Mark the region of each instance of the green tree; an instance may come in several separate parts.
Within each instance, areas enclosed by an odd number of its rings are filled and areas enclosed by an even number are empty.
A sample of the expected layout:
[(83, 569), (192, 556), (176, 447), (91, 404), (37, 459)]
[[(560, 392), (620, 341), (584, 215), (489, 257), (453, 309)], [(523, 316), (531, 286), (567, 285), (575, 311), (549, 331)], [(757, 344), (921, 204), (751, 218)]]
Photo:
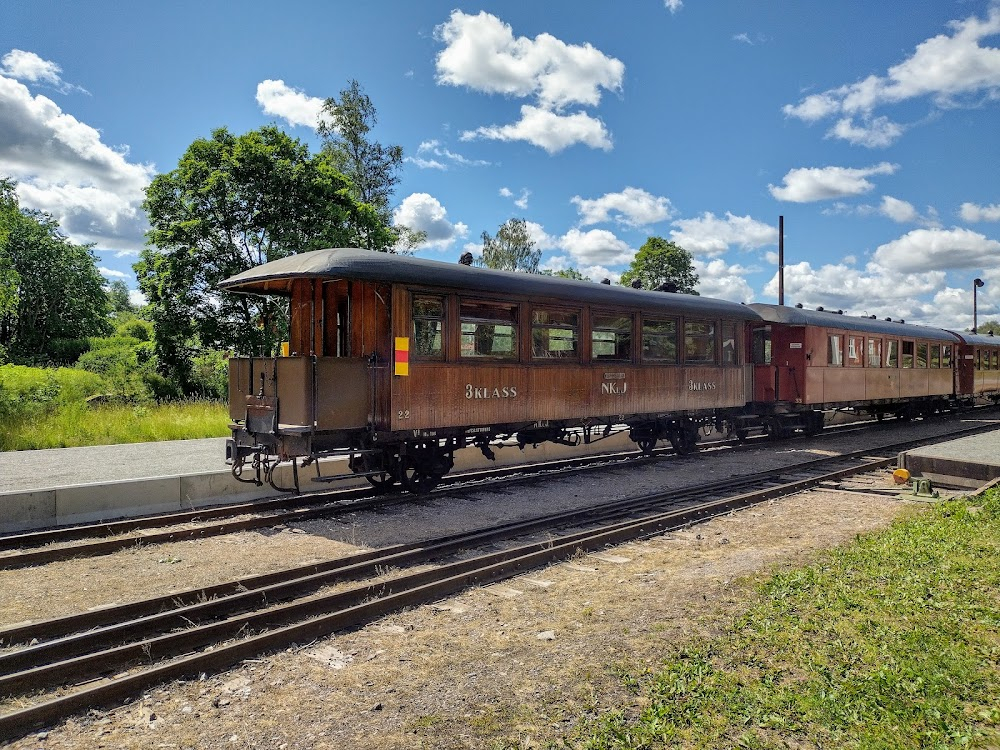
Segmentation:
[(580, 280), (587, 281), (591, 281), (591, 279), (581, 273), (578, 269), (571, 267), (554, 271), (549, 269), (541, 271), (542, 274), (561, 278)]
[(112, 313), (117, 315), (122, 313), (133, 312), (134, 308), (129, 296), (129, 290), (127, 284), (121, 280), (114, 280), (109, 284), (108, 295), (109, 305)]
[(621, 285), (629, 286), (638, 281), (644, 289), (655, 290), (671, 284), (675, 286), (677, 292), (698, 295), (696, 288), (699, 278), (694, 271), (692, 257), (690, 253), (674, 243), (653, 235), (642, 245), (629, 267), (621, 277)]
[(542, 250), (534, 248), (535, 243), (530, 237), (526, 220), (512, 218), (500, 226), (495, 237), (484, 231), (482, 235), (483, 251), (481, 258), (477, 260), (477, 265), (499, 270), (515, 271), (519, 270), (537, 274)]
[(4, 178), (0, 183), (0, 348), (11, 361), (27, 364), (65, 363), (69, 352), (79, 353), (79, 348), (66, 343), (109, 332), (108, 303), (103, 280), (96, 266), (96, 257), (89, 246), (76, 245), (60, 233), (58, 224), (49, 214), (21, 209), (16, 198), (14, 181)]
[(391, 200), (403, 161), (403, 148), (397, 145), (385, 146), (370, 138), (370, 132), (377, 122), (377, 114), (375, 106), (356, 80), (350, 80), (348, 88), (341, 91), (339, 99), (329, 97), (323, 105), (323, 116), (317, 129), (323, 140), (322, 152), (329, 156), (333, 164), (351, 183), (351, 194), (357, 202), (370, 207), (376, 220), (355, 227), (360, 240), (359, 247), (392, 252), (395, 245), (401, 241), (411, 246), (422, 238), (413, 236), (412, 230), (391, 227)]
[(995, 320), (991, 320), (979, 324), (977, 328), (977, 333), (987, 335), (991, 332), (995, 335), (1000, 335), (1000, 321)]
[(147, 235), (148, 244), (134, 268), (154, 326), (156, 350), (161, 372), (189, 391), (193, 358), (203, 347), (229, 349), (243, 354), (272, 352), (283, 334), (286, 307), (272, 297), (259, 298), (218, 292), (219, 281), (262, 263), (307, 250), (358, 244), (358, 231), (376, 232), (380, 221), (372, 208), (351, 199), (349, 182), (335, 167), (328, 153), (311, 155), (306, 145), (271, 126), (236, 136), (223, 127), (214, 131), (211, 138), (194, 140), (173, 171), (157, 176), (147, 188), (144, 205), (151, 227)]

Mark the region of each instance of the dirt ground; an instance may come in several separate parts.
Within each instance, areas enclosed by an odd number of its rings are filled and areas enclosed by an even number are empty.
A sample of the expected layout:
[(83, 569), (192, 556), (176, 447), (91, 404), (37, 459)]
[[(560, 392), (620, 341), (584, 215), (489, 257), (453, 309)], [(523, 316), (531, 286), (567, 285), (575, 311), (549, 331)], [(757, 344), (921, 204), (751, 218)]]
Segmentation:
[[(847, 541), (922, 507), (900, 499), (833, 491), (816, 491), (774, 501), (681, 531), (591, 554), (376, 621), (368, 626), (253, 660), (225, 673), (162, 686), (124, 707), (89, 713), (14, 743), (13, 748), (432, 748), (538, 747), (571, 735), (578, 719), (634, 701), (615, 676), (623, 666), (655, 665), (666, 644), (713, 632), (738, 612), (748, 587), (747, 576), (809, 561), (818, 551)], [(52, 576), (78, 580), (93, 605), (134, 598), (343, 554), (352, 548), (351, 535), (368, 536), (364, 520), (327, 523), (263, 534), (249, 533), (147, 549), (23, 571), (4, 571), (0, 579), (0, 620), (7, 625), (43, 611), (49, 616), (77, 610), (82, 592), (71, 585), (56, 586)], [(445, 505), (428, 509), (433, 513), (454, 512)], [(3, 577), (18, 576), (16, 588)]]

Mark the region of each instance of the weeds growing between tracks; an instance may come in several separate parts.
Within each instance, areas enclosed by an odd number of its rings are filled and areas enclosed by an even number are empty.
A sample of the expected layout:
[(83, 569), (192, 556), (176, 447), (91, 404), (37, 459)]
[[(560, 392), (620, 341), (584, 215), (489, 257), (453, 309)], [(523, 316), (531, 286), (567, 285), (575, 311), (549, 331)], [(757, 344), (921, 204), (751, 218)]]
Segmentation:
[(1000, 490), (994, 490), (977, 499), (949, 501), (826, 554), (811, 566), (775, 574), (756, 589), (754, 597), (720, 637), (680, 645), (654, 669), (622, 669), (622, 680), (636, 698), (634, 705), (587, 722), (572, 745), (589, 748), (705, 747), (778, 748), (790, 746), (892, 748), (997, 746), (1000, 736)]

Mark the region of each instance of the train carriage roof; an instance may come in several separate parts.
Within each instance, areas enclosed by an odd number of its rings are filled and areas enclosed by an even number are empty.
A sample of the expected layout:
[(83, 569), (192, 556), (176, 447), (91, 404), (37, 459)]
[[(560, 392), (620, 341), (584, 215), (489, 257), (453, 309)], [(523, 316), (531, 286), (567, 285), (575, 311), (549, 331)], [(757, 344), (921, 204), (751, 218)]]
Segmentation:
[(693, 295), (648, 291), (537, 274), (507, 272), (353, 248), (335, 248), (296, 254), (252, 268), (220, 283), (220, 288), (231, 292), (286, 295), (291, 294), (291, 281), (298, 278), (351, 279), (408, 284), (418, 286), (451, 288), (462, 291), (541, 298), (614, 307), (627, 306), (661, 310), (665, 313), (759, 321), (758, 314), (745, 305)]
[(931, 327), (843, 314), (830, 311), (825, 311), (758, 303), (748, 305), (759, 314), (766, 322), (794, 325), (821, 327), (906, 338), (937, 340), (953, 343), (959, 343), (961, 339), (952, 332)]
[(979, 346), (1000, 347), (1000, 337), (986, 334), (974, 334), (967, 332), (953, 332), (949, 331), (957, 337), (964, 343), (970, 345)]

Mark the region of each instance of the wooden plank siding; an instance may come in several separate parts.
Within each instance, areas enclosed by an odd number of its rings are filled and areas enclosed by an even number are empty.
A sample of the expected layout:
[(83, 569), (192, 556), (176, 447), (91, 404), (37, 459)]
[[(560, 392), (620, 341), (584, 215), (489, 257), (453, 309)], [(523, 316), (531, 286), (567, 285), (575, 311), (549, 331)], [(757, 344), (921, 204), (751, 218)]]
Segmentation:
[[(642, 309), (582, 305), (573, 307), (556, 300), (513, 300), (517, 305), (517, 360), (504, 361), (461, 358), (460, 299), (491, 301), (489, 295), (456, 293), (452, 289), (410, 288), (396, 284), (393, 293), (392, 336), (410, 339), (409, 376), (392, 376), (391, 391), (392, 414), (391, 431), (563, 420), (641, 414), (680, 413), (745, 406), (750, 372), (744, 365), (744, 321), (735, 321), (737, 366), (640, 363)], [(535, 306), (579, 313), (577, 358), (544, 360), (532, 357), (531, 309)], [(413, 344), (412, 293), (440, 296), (445, 300), (442, 361), (419, 357)], [(630, 361), (592, 360), (591, 320), (595, 312), (633, 315)], [(710, 320), (716, 327), (716, 360), (721, 362), (720, 319)], [(683, 319), (679, 319), (679, 346), (683, 347)], [(508, 297), (494, 301), (512, 303)], [(660, 311), (652, 317), (667, 317)]]

